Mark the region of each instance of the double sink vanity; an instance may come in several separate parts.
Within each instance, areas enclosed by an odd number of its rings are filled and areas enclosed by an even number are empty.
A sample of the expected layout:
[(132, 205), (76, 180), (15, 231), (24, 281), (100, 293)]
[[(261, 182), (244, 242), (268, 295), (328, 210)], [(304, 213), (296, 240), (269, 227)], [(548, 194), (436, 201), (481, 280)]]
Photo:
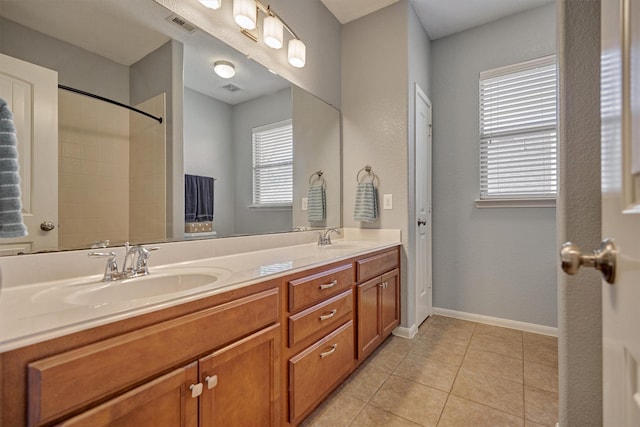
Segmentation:
[[(346, 230), (345, 239), (323, 246), (308, 242), (235, 251), (219, 256), (159, 256), (164, 252), (182, 252), (189, 243), (165, 244), (151, 256), (149, 275), (108, 282), (101, 281), (102, 275), (62, 279), (50, 282), (4, 287), (0, 290), (0, 426), (79, 425), (245, 426), (252, 425), (297, 425), (377, 348), (399, 323), (400, 238), (393, 233), (350, 233)], [(86, 251), (76, 251), (87, 263)]]

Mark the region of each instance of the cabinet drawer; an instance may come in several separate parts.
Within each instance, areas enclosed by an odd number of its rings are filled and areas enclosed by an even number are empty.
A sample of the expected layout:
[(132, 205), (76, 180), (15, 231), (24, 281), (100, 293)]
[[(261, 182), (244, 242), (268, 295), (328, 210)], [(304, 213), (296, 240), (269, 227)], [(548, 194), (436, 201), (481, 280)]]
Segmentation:
[(278, 321), (278, 289), (271, 289), (224, 304), (99, 342), (28, 364), (28, 425), (38, 425), (50, 422), (66, 414), (84, 407), (95, 401), (112, 396), (125, 389), (142, 382), (191, 359)]
[(289, 281), (289, 311), (292, 312), (307, 307), (328, 297), (334, 295), (351, 287), (353, 278), (353, 269), (351, 264), (347, 264), (332, 269), (294, 280)]
[(354, 333), (353, 322), (350, 321), (337, 330), (301, 353), (289, 360), (289, 412), (290, 422), (295, 423), (309, 409), (319, 402), (345, 375), (351, 371), (354, 365)]
[(346, 316), (353, 312), (353, 291), (349, 290), (326, 301), (310, 308), (295, 315), (289, 317), (289, 347), (292, 347), (303, 340), (320, 331), (328, 331), (344, 321)]
[(357, 281), (358, 283), (380, 275), (392, 269), (398, 268), (399, 264), (399, 254), (397, 248), (371, 257), (362, 259), (356, 262), (357, 268)]

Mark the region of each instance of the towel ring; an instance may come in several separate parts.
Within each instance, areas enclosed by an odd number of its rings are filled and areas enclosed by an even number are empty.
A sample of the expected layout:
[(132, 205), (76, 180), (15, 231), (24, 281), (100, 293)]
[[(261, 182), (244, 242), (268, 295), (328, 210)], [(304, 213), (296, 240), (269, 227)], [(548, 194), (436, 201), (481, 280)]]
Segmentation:
[(311, 183), (319, 180), (322, 182), (322, 186), (325, 187), (326, 185), (326, 183), (323, 177), (323, 171), (321, 170), (317, 170), (319, 171), (315, 172), (310, 176), (309, 181), (309, 185), (313, 184)]
[[(377, 176), (376, 175), (372, 170), (372, 168), (370, 165), (366, 165), (366, 166), (359, 170), (356, 176), (356, 179), (358, 183), (362, 183), (364, 181), (361, 181), (360, 175), (362, 172), (366, 172), (369, 177), (371, 178), (371, 183), (372, 181), (373, 183)], [(367, 177), (366, 176), (362, 178), (363, 180)]]

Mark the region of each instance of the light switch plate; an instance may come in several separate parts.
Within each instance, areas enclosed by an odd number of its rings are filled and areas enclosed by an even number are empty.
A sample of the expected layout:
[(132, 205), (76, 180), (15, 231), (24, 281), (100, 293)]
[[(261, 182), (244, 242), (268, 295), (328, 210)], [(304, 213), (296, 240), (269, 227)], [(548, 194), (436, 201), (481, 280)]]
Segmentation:
[(301, 200), (301, 210), (303, 211), (307, 211), (308, 209), (308, 199), (307, 197), (303, 197)]
[(393, 207), (392, 194), (384, 194), (383, 197), (383, 209), (388, 210), (392, 209)]

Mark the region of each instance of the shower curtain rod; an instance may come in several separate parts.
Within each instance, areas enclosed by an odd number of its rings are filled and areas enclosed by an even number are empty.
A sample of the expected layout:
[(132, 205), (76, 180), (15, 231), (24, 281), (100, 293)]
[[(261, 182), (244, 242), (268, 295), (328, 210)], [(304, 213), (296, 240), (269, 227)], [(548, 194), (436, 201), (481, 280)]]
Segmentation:
[(77, 89), (62, 85), (57, 85), (61, 89), (73, 92), (96, 99), (119, 106), (133, 111), (153, 119), (157, 121), (161, 124), (163, 121), (162, 117), (157, 117), (131, 106), (97, 95)]

